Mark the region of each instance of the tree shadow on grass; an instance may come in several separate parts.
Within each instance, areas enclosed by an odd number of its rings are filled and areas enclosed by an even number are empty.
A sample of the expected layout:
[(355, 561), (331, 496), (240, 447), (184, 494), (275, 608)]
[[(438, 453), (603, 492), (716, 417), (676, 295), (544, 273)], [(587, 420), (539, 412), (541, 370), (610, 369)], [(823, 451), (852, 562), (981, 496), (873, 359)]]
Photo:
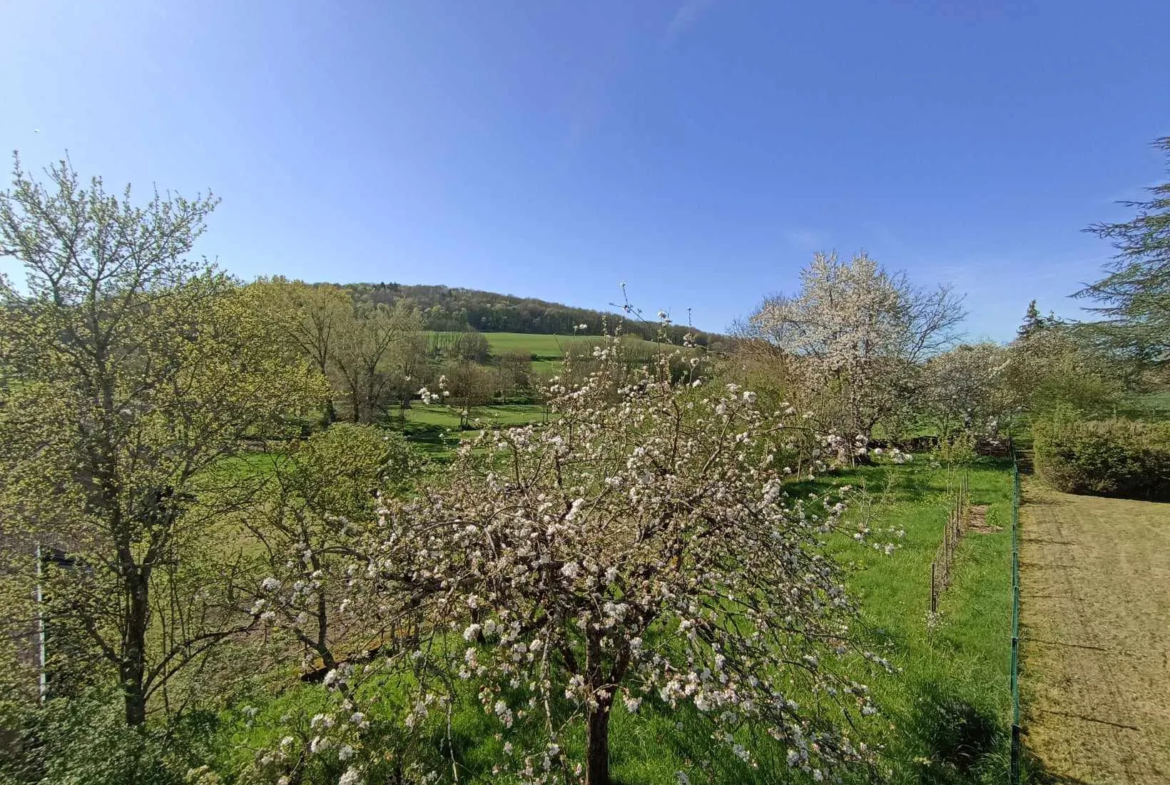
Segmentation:
[(994, 710), (974, 705), (941, 684), (929, 683), (924, 686), (914, 704), (916, 708), (905, 727), (914, 737), (923, 754), (917, 759), (920, 764), (918, 781), (925, 784), (997, 782), (1000, 774), (1006, 776), (1008, 736), (1006, 729)]

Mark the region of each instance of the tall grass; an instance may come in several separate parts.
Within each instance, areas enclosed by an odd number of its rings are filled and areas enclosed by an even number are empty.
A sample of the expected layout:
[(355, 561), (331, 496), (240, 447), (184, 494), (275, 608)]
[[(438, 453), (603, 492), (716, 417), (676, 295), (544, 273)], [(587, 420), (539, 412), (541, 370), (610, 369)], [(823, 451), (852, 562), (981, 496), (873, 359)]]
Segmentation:
[[(863, 467), (792, 487), (793, 496), (845, 484), (863, 487), (878, 506), (859, 504), (853, 515), (871, 515), (870, 527), (897, 527), (906, 531), (893, 555), (887, 556), (842, 536), (831, 541), (831, 549), (844, 568), (862, 612), (861, 635), (869, 639), (871, 648), (901, 669), (901, 673), (876, 677), (858, 661), (855, 677), (868, 683), (885, 712), (870, 742), (884, 746), (881, 781), (897, 783), (1001, 783), (1007, 769), (1008, 671), (1010, 630), (1010, 469), (1006, 463), (980, 462), (969, 470), (971, 502), (987, 506), (986, 524), (1002, 529), (989, 533), (966, 532), (957, 549), (954, 583), (941, 597), (939, 617), (928, 619), (931, 560), (940, 541), (956, 475), (921, 460), (905, 466)], [(770, 783), (805, 782), (804, 776), (784, 766), (782, 749), (764, 742), (756, 769), (743, 764), (712, 739), (712, 726), (694, 709), (671, 712), (648, 701), (636, 717), (626, 714), (619, 703), (612, 721), (612, 767), (616, 781), (628, 785), (674, 785), (681, 770), (692, 783)], [(254, 693), (200, 726), (211, 734), (202, 746), (224, 774), (245, 764), (252, 750), (273, 741), (285, 713), (312, 713), (321, 696), (319, 686), (296, 684), (276, 698), (267, 696), (269, 686), (257, 681)], [(463, 782), (486, 783), (499, 781), (491, 773), (501, 754), (496, 724), (469, 700), (453, 716), (451, 732)], [(401, 706), (400, 687), (387, 684), (384, 704), (388, 720)], [(446, 729), (435, 729), (428, 742), (437, 755), (448, 756)], [(581, 757), (581, 739), (570, 735), (562, 744), (570, 756)], [(250, 721), (241, 710), (244, 705), (259, 706), (260, 716)]]

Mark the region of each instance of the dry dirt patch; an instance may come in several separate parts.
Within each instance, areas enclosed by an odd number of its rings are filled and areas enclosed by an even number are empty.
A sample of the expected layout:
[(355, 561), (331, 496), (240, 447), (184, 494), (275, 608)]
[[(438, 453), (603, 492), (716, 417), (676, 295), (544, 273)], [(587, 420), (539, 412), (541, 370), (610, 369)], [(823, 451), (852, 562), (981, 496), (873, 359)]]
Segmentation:
[(981, 534), (988, 534), (1001, 531), (1001, 527), (994, 526), (987, 523), (986, 518), (988, 507), (987, 505), (974, 505), (969, 508), (968, 517), (965, 528), (970, 531)]
[(1033, 478), (1026, 478), (1021, 512), (1022, 686), (1024, 691), (1026, 743), (1055, 782), (1136, 785), (1170, 784), (1170, 504), (1073, 496), (1052, 491)]

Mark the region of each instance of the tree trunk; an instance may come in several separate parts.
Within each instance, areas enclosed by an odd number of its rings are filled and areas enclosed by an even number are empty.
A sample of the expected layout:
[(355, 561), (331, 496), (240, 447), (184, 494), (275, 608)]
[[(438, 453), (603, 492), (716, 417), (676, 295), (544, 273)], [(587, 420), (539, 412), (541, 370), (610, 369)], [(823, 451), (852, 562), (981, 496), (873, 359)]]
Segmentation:
[(120, 674), (125, 705), (125, 714), (127, 725), (134, 727), (144, 724), (146, 716), (145, 662), (145, 641), (147, 629), (149, 608), (148, 599), (148, 584), (135, 568), (126, 578), (129, 597), (121, 655)]
[(610, 707), (607, 703), (592, 711), (587, 718), (586, 741), (587, 746), (586, 769), (586, 785), (610, 785), (608, 738), (608, 725), (610, 714)]
[(359, 424), (361, 421), (361, 398), (357, 387), (356, 386), (351, 389), (351, 391), (352, 419), (352, 423)]
[(327, 358), (323, 357), (318, 360), (318, 366), (322, 376), (327, 382), (327, 394), (324, 413), (326, 426), (332, 425), (338, 419), (336, 410), (333, 399), (333, 390), (332, 383), (329, 379)]

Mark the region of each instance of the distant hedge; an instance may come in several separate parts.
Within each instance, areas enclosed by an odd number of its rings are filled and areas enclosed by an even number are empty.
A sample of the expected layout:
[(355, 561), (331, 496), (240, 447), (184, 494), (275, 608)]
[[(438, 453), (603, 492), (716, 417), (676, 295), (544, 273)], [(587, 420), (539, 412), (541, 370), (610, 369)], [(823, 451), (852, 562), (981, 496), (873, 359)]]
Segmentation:
[(1078, 421), (1071, 418), (1037, 423), (1034, 430), (1035, 464), (1038, 474), (1050, 485), (1065, 492), (1153, 500), (1170, 501), (1170, 424), (1113, 419), (1100, 421)]

